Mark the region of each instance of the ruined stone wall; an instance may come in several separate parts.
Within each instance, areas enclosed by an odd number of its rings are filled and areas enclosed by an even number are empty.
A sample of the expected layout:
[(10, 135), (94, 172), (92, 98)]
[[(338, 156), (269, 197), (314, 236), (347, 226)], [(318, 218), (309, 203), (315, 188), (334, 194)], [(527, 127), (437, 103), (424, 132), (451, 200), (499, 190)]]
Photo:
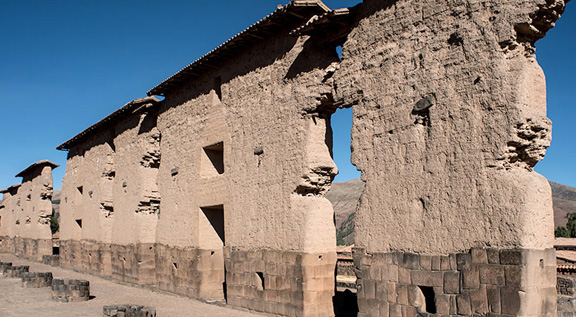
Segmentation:
[[(162, 194), (162, 209), (157, 231), (157, 242), (174, 247), (186, 246), (213, 251), (221, 250), (223, 243), (213, 236), (202, 208), (217, 205), (223, 205), (225, 245), (231, 248), (230, 257), (263, 250), (303, 253), (317, 257), (334, 251), (334, 256), (325, 257), (326, 275), (333, 280), (335, 260), (335, 231), (331, 204), (323, 196), (336, 172), (326, 141), (328, 118), (321, 104), (323, 94), (331, 92), (330, 86), (324, 82), (325, 68), (338, 59), (335, 48), (308, 37), (291, 37), (286, 30), (272, 39), (262, 41), (217, 70), (195, 80), (168, 94), (162, 105), (158, 123), (163, 136), (161, 145), (162, 161), (159, 172), (159, 187)], [(203, 148), (223, 142), (223, 173), (210, 175), (211, 165), (205, 160)], [(287, 266), (281, 266), (284, 272), (261, 270), (264, 278), (274, 278), (278, 275), (292, 276)], [(311, 306), (330, 302), (333, 287), (326, 285), (328, 292)], [(229, 277), (248, 272), (233, 265), (227, 269), (227, 286)], [(213, 83), (218, 76), (221, 80), (222, 86), (216, 88)], [(243, 296), (229, 289), (228, 296)], [(214, 286), (221, 289), (222, 280), (214, 282)]]
[(112, 243), (122, 245), (144, 243), (153, 243), (155, 239), (156, 224), (159, 212), (160, 198), (156, 182), (158, 168), (160, 164), (160, 155), (159, 151), (160, 139), (160, 133), (156, 125), (156, 113), (135, 113), (118, 125), (117, 130), (122, 132), (115, 136), (114, 141), (115, 150), (113, 166), (116, 172), (113, 187), (113, 210)]
[(52, 255), (52, 235), (50, 227), (50, 217), (52, 214), (52, 205), (51, 200), (53, 192), (53, 187), (52, 172), (53, 166), (45, 165), (40, 165), (35, 167), (24, 175), (22, 183), (18, 190), (17, 195), (20, 205), (17, 204), (14, 214), (17, 223), (20, 223), (15, 228), (14, 246), (15, 254), (38, 261), (42, 261), (42, 255)]
[(4, 207), (0, 209), (0, 252), (7, 252), (14, 253), (14, 248), (13, 240), (15, 234), (16, 222), (14, 214), (14, 211), (16, 204), (18, 198), (14, 196), (15, 192), (17, 188), (13, 190), (15, 191), (6, 190), (3, 192), (3, 196), (2, 207)]
[[(462, 252), (467, 253), (474, 247), (519, 248), (529, 253), (539, 254), (553, 245), (553, 218), (550, 189), (545, 179), (533, 171), (534, 164), (541, 160), (550, 141), (550, 122), (546, 117), (545, 88), (544, 75), (532, 54), (534, 42), (545, 34), (564, 9), (564, 1), (466, 1), (446, 2), (432, 1), (366, 1), (358, 9), (357, 22), (344, 45), (341, 68), (335, 75), (338, 97), (354, 108), (352, 136), (353, 162), (361, 171), (366, 186), (356, 217), (355, 243), (366, 249), (367, 254), (393, 251), (414, 252), (420, 255), (445, 255)], [(554, 312), (553, 295), (554, 277), (547, 276), (532, 284), (518, 283), (514, 292), (523, 296), (513, 315), (546, 315)], [(529, 278), (534, 270), (551, 264), (544, 256), (520, 267), (523, 280)], [(365, 305), (360, 312), (371, 313)]]
[[(158, 144), (160, 136), (155, 126), (155, 114), (149, 114), (145, 111), (131, 114), (119, 123), (111, 127), (105, 132), (72, 149), (69, 154), (66, 177), (63, 182), (61, 219), (61, 262), (63, 266), (74, 268), (132, 283), (153, 284), (155, 275), (149, 268), (154, 263), (154, 251), (146, 245), (154, 242), (154, 233), (160, 197), (155, 189), (157, 168), (159, 164)], [(149, 261), (141, 261), (140, 257), (147, 257)]]
[[(395, 1), (367, 1), (362, 8), (358, 23), (345, 43), (341, 70), (335, 74), (339, 95), (354, 105), (353, 161), (362, 171), (366, 187), (357, 218), (357, 238), (370, 250), (401, 250), (434, 253), (466, 250), (473, 245), (487, 245), (505, 247), (548, 248), (552, 243), (553, 235), (550, 190), (543, 177), (532, 171), (534, 164), (542, 158), (550, 140), (550, 122), (546, 117), (544, 75), (531, 52), (531, 41), (517, 30), (538, 13), (544, 1), (506, 1), (484, 2), (471, 0), (452, 3)], [(415, 111), (419, 102), (433, 104), (428, 110)], [(373, 235), (376, 229), (383, 235)]]
[[(322, 66), (331, 64), (313, 52), (315, 43), (307, 38), (296, 39), (285, 34), (261, 44), (232, 60), (223, 70), (197, 80), (166, 97), (159, 119), (159, 128), (163, 134), (161, 149), (163, 162), (160, 168), (159, 183), (166, 195), (162, 205), (162, 213), (157, 234), (159, 243), (169, 242), (176, 245), (202, 244), (199, 237), (178, 234), (196, 225), (199, 207), (224, 204), (226, 217), (235, 221), (227, 222), (226, 239), (236, 246), (253, 249), (282, 247), (287, 250), (313, 250), (304, 241), (309, 212), (304, 212), (304, 205), (316, 205), (319, 210), (330, 205), (319, 198), (305, 196), (317, 196), (336, 169), (325, 143), (325, 119), (313, 113), (319, 105), (322, 94), (331, 89), (322, 84), (324, 73)], [(209, 176), (203, 174), (202, 148), (224, 140), (224, 174)], [(212, 90), (212, 77), (222, 77), (222, 102)], [(313, 55), (316, 60), (302, 62), (294, 60), (305, 54)], [(310, 72), (295, 73), (295, 67), (310, 68)], [(309, 239), (325, 245), (333, 245), (323, 239)], [(282, 55), (288, 49), (285, 57), (272, 63), (274, 57)], [(272, 210), (291, 210), (287, 213), (269, 212)], [(270, 47), (279, 47), (277, 52), (270, 52)], [(337, 59), (335, 51), (331, 51), (333, 59)]]
[[(275, 35), (252, 44), (223, 63), (172, 87), (156, 112), (135, 110), (89, 141), (81, 141), (71, 149), (63, 187), (61, 263), (66, 266), (209, 301), (227, 301), (232, 305), (273, 313), (292, 315), (331, 315), (336, 249), (332, 204), (323, 197), (337, 171), (331, 156), (330, 116), (338, 106), (353, 107), (352, 158), (366, 184), (356, 219), (355, 257), (360, 315), (410, 316), (418, 310), (424, 313), (457, 314), (546, 315), (555, 312), (552, 239), (553, 229), (550, 188), (544, 178), (531, 170), (544, 154), (550, 140), (550, 121), (546, 118), (544, 76), (533, 55), (534, 46), (563, 11), (564, 1), (384, 1), (368, 0), (351, 10), (352, 28), (346, 39), (318, 31), (295, 37), (288, 33), (299, 25), (287, 25)], [(335, 42), (344, 43), (342, 61), (337, 57)]]
[(52, 213), (52, 205), (51, 200), (53, 192), (52, 169), (59, 166), (49, 161), (40, 161), (33, 164), (17, 175), (17, 177), (23, 177), (22, 183), (2, 190), (3, 200), (0, 210), (0, 251), (13, 253), (20, 256), (38, 261), (42, 261), (42, 255), (52, 255), (52, 235), (50, 227), (50, 217)]

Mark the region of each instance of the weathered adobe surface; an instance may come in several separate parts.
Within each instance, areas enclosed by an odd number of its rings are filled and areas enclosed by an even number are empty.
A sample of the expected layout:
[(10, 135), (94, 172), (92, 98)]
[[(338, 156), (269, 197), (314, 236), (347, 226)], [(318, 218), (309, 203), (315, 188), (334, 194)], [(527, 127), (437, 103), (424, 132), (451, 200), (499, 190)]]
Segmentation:
[[(70, 150), (67, 165), (67, 172), (63, 180), (62, 201), (61, 240), (78, 240), (82, 239), (107, 243), (126, 244), (154, 242), (154, 233), (158, 216), (156, 215), (160, 198), (156, 186), (156, 176), (160, 158), (158, 150), (160, 134), (155, 125), (156, 113), (150, 109), (158, 100), (154, 98), (147, 98), (143, 100), (137, 100), (142, 106), (133, 113), (100, 133), (92, 137)], [(81, 220), (81, 227), (77, 220)]]
[(0, 215), (3, 225), (0, 224), (0, 235), (2, 241), (0, 249), (37, 261), (41, 261), (43, 255), (52, 255), (52, 235), (50, 227), (50, 217), (52, 213), (52, 205), (51, 201), (53, 190), (52, 169), (59, 166), (49, 161), (40, 161), (33, 164), (17, 175), (17, 177), (23, 177), (22, 183), (2, 191), (4, 200), (3, 204), (4, 208), (0, 208)]
[[(362, 172), (366, 187), (356, 219), (356, 242), (373, 251), (401, 250), (435, 254), (465, 251), (472, 246), (514, 247), (544, 249), (553, 246), (553, 224), (550, 188), (545, 179), (531, 169), (542, 158), (550, 141), (550, 122), (546, 117), (545, 88), (544, 76), (533, 54), (535, 41), (542, 37), (564, 10), (565, 1), (470, 1), (366, 1), (359, 9), (359, 19), (343, 47), (342, 64), (334, 76), (338, 97), (354, 108), (352, 136), (352, 161)], [(433, 106), (422, 111), (414, 110), (426, 97)]]
[[(546, 180), (531, 169), (543, 157), (549, 144), (551, 123), (546, 117), (545, 88), (544, 76), (533, 54), (535, 41), (544, 36), (564, 10), (565, 1), (458, 1), (443, 3), (436, 1), (366, 1), (358, 9), (358, 21), (344, 45), (340, 70), (333, 76), (337, 88), (336, 97), (354, 108), (352, 139), (352, 161), (361, 170), (366, 186), (356, 217), (355, 244), (363, 248), (354, 255), (361, 273), (358, 286), (369, 286), (358, 294), (360, 314), (412, 315), (419, 306), (417, 299), (404, 297), (406, 290), (433, 289), (432, 297), (438, 304), (442, 299), (442, 313), (464, 315), (493, 313), (526, 316), (545, 316), (555, 314), (555, 280), (553, 272), (553, 216), (550, 187)], [(499, 273), (509, 269), (495, 263), (477, 262), (465, 270), (450, 268), (446, 271), (424, 265), (418, 268), (419, 273), (402, 271), (392, 257), (408, 258), (455, 254), (467, 255), (477, 247), (494, 247), (503, 251), (509, 249), (526, 254), (526, 261), (512, 264), (518, 278), (511, 280), (499, 279)], [(447, 297), (437, 278), (443, 275), (480, 276), (480, 283), (469, 286), (462, 280)], [(404, 272), (404, 281), (398, 282), (372, 273), (372, 266), (378, 272)], [(372, 292), (381, 279), (385, 280), (387, 301)], [(492, 272), (481, 281), (481, 270)]]
[[(354, 164), (360, 168), (366, 187), (358, 213), (356, 242), (366, 250), (354, 256), (369, 266), (376, 255), (409, 250), (424, 258), (429, 254), (466, 254), (472, 248), (490, 246), (501, 249), (524, 248), (531, 258), (518, 264), (521, 276), (532, 284), (495, 280), (498, 287), (510, 286), (515, 295), (524, 294), (515, 312), (525, 312), (534, 302), (538, 314), (548, 313), (553, 281), (547, 275), (535, 282), (530, 275), (542, 262), (553, 242), (550, 187), (531, 167), (542, 158), (550, 140), (550, 122), (545, 116), (545, 90), (543, 74), (532, 54), (534, 41), (544, 35), (565, 7), (563, 1), (447, 2), (367, 1), (353, 10), (356, 21), (344, 45), (343, 59), (339, 66), (334, 42), (323, 36), (292, 37), (287, 34), (297, 25), (287, 27), (273, 37), (259, 41), (223, 64), (167, 93), (158, 110), (157, 127), (138, 134), (146, 119), (128, 116), (129, 127), (110, 131), (71, 149), (63, 193), (63, 263), (138, 283), (144, 278), (163, 289), (210, 300), (223, 300), (224, 267), (233, 305), (275, 313), (326, 314), (334, 284), (335, 242), (332, 207), (324, 196), (337, 170), (330, 156), (329, 118), (337, 104), (354, 108), (352, 143)], [(258, 289), (260, 280), (277, 282), (280, 275), (297, 277), (290, 289), (267, 293)], [(221, 235), (210, 227), (209, 210), (220, 210), (225, 234)], [(223, 152), (222, 167), (214, 168), (207, 153), (218, 148)], [(268, 265), (266, 258), (295, 257), (296, 265)], [(154, 242), (155, 276), (151, 276), (151, 252), (139, 246)], [(359, 294), (359, 301), (383, 306), (382, 299)], [(400, 303), (398, 297), (388, 302), (411, 312), (417, 303)], [(470, 297), (470, 290), (459, 285), (453, 299)], [(418, 276), (437, 276), (432, 267), (424, 266)], [(485, 302), (487, 287), (480, 285), (475, 290)], [(162, 192), (162, 214), (154, 213), (159, 196)], [(361, 314), (375, 313), (374, 307), (363, 305)], [(374, 263), (388, 270), (395, 263)], [(306, 258), (326, 261), (314, 266)], [(396, 289), (384, 292), (391, 298), (397, 295)], [(415, 280), (401, 286), (419, 287)], [(365, 277), (363, 281), (376, 283), (377, 278)], [(74, 221), (84, 219), (82, 231)], [(100, 255), (92, 262), (93, 251)]]

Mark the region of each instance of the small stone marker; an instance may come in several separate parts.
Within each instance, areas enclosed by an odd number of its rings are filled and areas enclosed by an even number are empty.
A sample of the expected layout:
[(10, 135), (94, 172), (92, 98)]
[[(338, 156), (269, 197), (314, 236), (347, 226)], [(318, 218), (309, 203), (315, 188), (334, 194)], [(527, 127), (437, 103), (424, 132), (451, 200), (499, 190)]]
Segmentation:
[(21, 278), (23, 273), (28, 272), (29, 272), (29, 266), (8, 266), (4, 269), (3, 273), (4, 277), (9, 278)]
[(8, 267), (11, 267), (12, 266), (12, 262), (0, 262), (0, 274), (2, 275), (4, 274), (4, 270)]
[(53, 266), (59, 266), (59, 255), (43, 255), (42, 258), (42, 263), (45, 264)]
[(42, 273), (38, 272), (23, 272), (22, 275), (22, 287), (31, 288), (35, 288), (48, 287), (52, 286), (53, 276), (51, 272), (46, 272)]
[(136, 305), (124, 304), (126, 305), (109, 305), (103, 307), (103, 316), (106, 317), (156, 317), (156, 311), (154, 307), (148, 307)]
[(58, 279), (54, 279), (52, 282), (52, 299), (56, 301), (67, 302), (85, 301), (89, 300), (90, 290), (89, 281), (85, 280), (78, 280), (72, 279), (68, 280)]

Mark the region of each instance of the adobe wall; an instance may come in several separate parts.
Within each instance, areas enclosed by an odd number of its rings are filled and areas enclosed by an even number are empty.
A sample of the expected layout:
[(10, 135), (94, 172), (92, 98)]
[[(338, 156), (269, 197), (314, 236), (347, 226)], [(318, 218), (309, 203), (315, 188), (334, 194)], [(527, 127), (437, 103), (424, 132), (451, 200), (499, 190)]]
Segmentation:
[(22, 183), (2, 191), (4, 200), (3, 204), (4, 208), (0, 209), (0, 216), (3, 224), (0, 224), (0, 237), (2, 237), (1, 249), (32, 260), (41, 261), (43, 255), (52, 255), (52, 235), (50, 227), (50, 217), (52, 213), (52, 196), (53, 192), (52, 169), (59, 166), (48, 161), (41, 161), (33, 164), (16, 176), (23, 178)]
[(159, 162), (158, 143), (161, 136), (155, 126), (156, 112), (146, 109), (158, 100), (152, 98), (141, 101), (142, 108), (110, 127), (105, 132), (71, 149), (68, 159), (67, 172), (63, 181), (61, 219), (61, 266), (84, 270), (104, 276), (110, 276), (126, 282), (149, 284), (154, 282), (154, 273), (139, 264), (141, 253), (135, 253), (134, 250), (141, 250), (148, 255), (149, 262), (154, 262), (154, 252), (143, 244), (154, 244), (154, 235), (160, 198), (156, 189), (156, 175)]
[(14, 253), (14, 242), (16, 223), (14, 212), (16, 205), (17, 199), (18, 198), (14, 196), (17, 194), (18, 186), (11, 186), (11, 187), (2, 191), (3, 199), (2, 204), (2, 208), (0, 208), (0, 252)]
[[(533, 54), (535, 41), (543, 37), (564, 10), (564, 1), (366, 1), (359, 9), (356, 24), (343, 47), (341, 68), (335, 75), (338, 96), (354, 108), (352, 136), (352, 161), (361, 170), (366, 186), (356, 217), (355, 243), (364, 250), (355, 255), (359, 262), (358, 269), (364, 272), (377, 265), (396, 272), (398, 264), (376, 260), (391, 254), (411, 252), (417, 256), (447, 256), (470, 253), (472, 248), (495, 248), (499, 250), (518, 250), (526, 255), (526, 261), (514, 263), (521, 272), (521, 281), (495, 280), (486, 284), (497, 284), (500, 294), (508, 292), (521, 299), (505, 298), (515, 303), (515, 307), (504, 311), (504, 304), (485, 304), (490, 291), (482, 281), (470, 288), (482, 305), (469, 304), (467, 285), (457, 284), (454, 299), (458, 301), (458, 314), (501, 313), (525, 316), (555, 314), (554, 275), (549, 274), (556, 262), (546, 254), (553, 253), (553, 216), (550, 189), (546, 179), (532, 170), (543, 157), (551, 139), (551, 122), (546, 117), (546, 101), (544, 75)], [(398, 285), (433, 287), (437, 295), (444, 295), (441, 284), (431, 283), (428, 279), (440, 275), (424, 264), (427, 281), (408, 279), (387, 289), (388, 301), (371, 293), (359, 293), (360, 314), (369, 315), (378, 303), (383, 314), (397, 315), (401, 309), (405, 314), (417, 304), (401, 300)], [(365, 274), (358, 283), (365, 286), (388, 281), (383, 275)], [(443, 274), (461, 274), (459, 269), (445, 268)], [(502, 271), (495, 262), (481, 264)], [(456, 314), (453, 310), (443, 310), (443, 314)]]
[[(162, 158), (158, 181), (162, 196), (162, 211), (157, 230), (157, 243), (181, 248), (186, 246), (218, 252), (223, 244), (212, 237), (201, 207), (223, 205), (224, 212), (228, 303), (268, 312), (301, 309), (303, 300), (313, 309), (323, 304), (321, 311), (329, 311), (333, 292), (336, 241), (332, 205), (323, 196), (337, 170), (326, 144), (327, 115), (319, 110), (322, 93), (331, 93), (331, 86), (323, 81), (326, 67), (338, 59), (335, 49), (316, 39), (290, 36), (287, 29), (273, 38), (257, 44), (218, 69), (168, 94), (161, 107), (158, 123), (162, 136), (161, 148)], [(277, 265), (265, 265), (261, 255), (269, 252), (280, 258), (315, 258), (314, 267), (321, 262), (324, 272), (302, 276), (309, 263), (296, 264), (299, 275), (294, 273), (295, 262), (285, 266), (281, 259)], [(224, 174), (208, 174), (202, 148), (223, 141)], [(291, 287), (268, 285), (269, 289), (258, 293), (252, 280), (258, 271), (266, 282), (278, 278), (294, 279)], [(302, 288), (308, 279), (318, 281), (321, 286), (307, 290)], [(213, 85), (215, 77), (221, 77), (221, 99)], [(250, 303), (259, 302), (268, 297), (269, 307), (252, 307)], [(212, 285), (222, 294), (223, 276)], [(290, 293), (300, 301), (290, 303)], [(242, 286), (252, 289), (254, 293), (243, 291)], [(218, 267), (219, 258), (215, 257), (214, 268)], [(281, 290), (285, 290), (284, 300), (280, 299)], [(319, 297), (311, 301), (309, 294)]]
[[(555, 287), (551, 190), (543, 177), (532, 171), (550, 143), (550, 121), (546, 118), (544, 76), (533, 55), (534, 42), (545, 34), (564, 9), (564, 1), (463, 1), (457, 2), (368, 0), (351, 10), (351, 30), (344, 42), (337, 30), (319, 29), (296, 37), (288, 33), (302, 24), (287, 25), (273, 36), (257, 41), (219, 65), (209, 65), (196, 76), (179, 82), (156, 107), (132, 108), (120, 118), (71, 146), (62, 190), (61, 263), (65, 266), (209, 301), (225, 301), (231, 305), (282, 315), (332, 315), (336, 238), (331, 204), (323, 197), (338, 170), (331, 158), (330, 116), (338, 106), (353, 107), (352, 159), (367, 184), (356, 217), (356, 247), (354, 254), (360, 315), (411, 316), (418, 312), (470, 316), (476, 314), (539, 316), (555, 314)], [(342, 62), (336, 54), (336, 43), (343, 44)]]
[(40, 165), (24, 174), (21, 186), (18, 190), (18, 198), (20, 202), (21, 211), (15, 210), (16, 222), (20, 223), (16, 228), (14, 244), (16, 254), (39, 261), (41, 261), (43, 255), (52, 255), (52, 235), (50, 227), (50, 217), (52, 214), (52, 200), (53, 189), (52, 170), (55, 166), (44, 165)]

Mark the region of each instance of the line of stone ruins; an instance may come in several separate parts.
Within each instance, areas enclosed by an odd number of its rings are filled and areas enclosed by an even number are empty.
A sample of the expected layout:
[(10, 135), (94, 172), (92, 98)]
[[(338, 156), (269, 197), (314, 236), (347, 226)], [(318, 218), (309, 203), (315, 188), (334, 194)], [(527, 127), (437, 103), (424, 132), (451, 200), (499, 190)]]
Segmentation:
[[(338, 170), (331, 156), (332, 143), (331, 116), (338, 108), (353, 108), (352, 162), (361, 172), (365, 187), (356, 215), (355, 245), (350, 254), (356, 280), (354, 304), (358, 316), (552, 316), (556, 314), (556, 273), (551, 192), (546, 179), (532, 170), (550, 145), (551, 123), (546, 117), (545, 77), (534, 56), (535, 42), (544, 37), (564, 11), (567, 0), (366, 0), (354, 7), (332, 10), (318, 0), (293, 0), (146, 92), (149, 97), (133, 100), (56, 148), (69, 152), (62, 187), (59, 240), (55, 246), (50, 229), (52, 170), (58, 166), (50, 161), (38, 161), (17, 175), (23, 182), (2, 190), (4, 199), (0, 211), (0, 250), (110, 279), (256, 311), (289, 316), (335, 316), (336, 239), (332, 205), (324, 196)], [(68, 282), (58, 281), (56, 289), (64, 292)], [(125, 308), (107, 307), (108, 312)]]

